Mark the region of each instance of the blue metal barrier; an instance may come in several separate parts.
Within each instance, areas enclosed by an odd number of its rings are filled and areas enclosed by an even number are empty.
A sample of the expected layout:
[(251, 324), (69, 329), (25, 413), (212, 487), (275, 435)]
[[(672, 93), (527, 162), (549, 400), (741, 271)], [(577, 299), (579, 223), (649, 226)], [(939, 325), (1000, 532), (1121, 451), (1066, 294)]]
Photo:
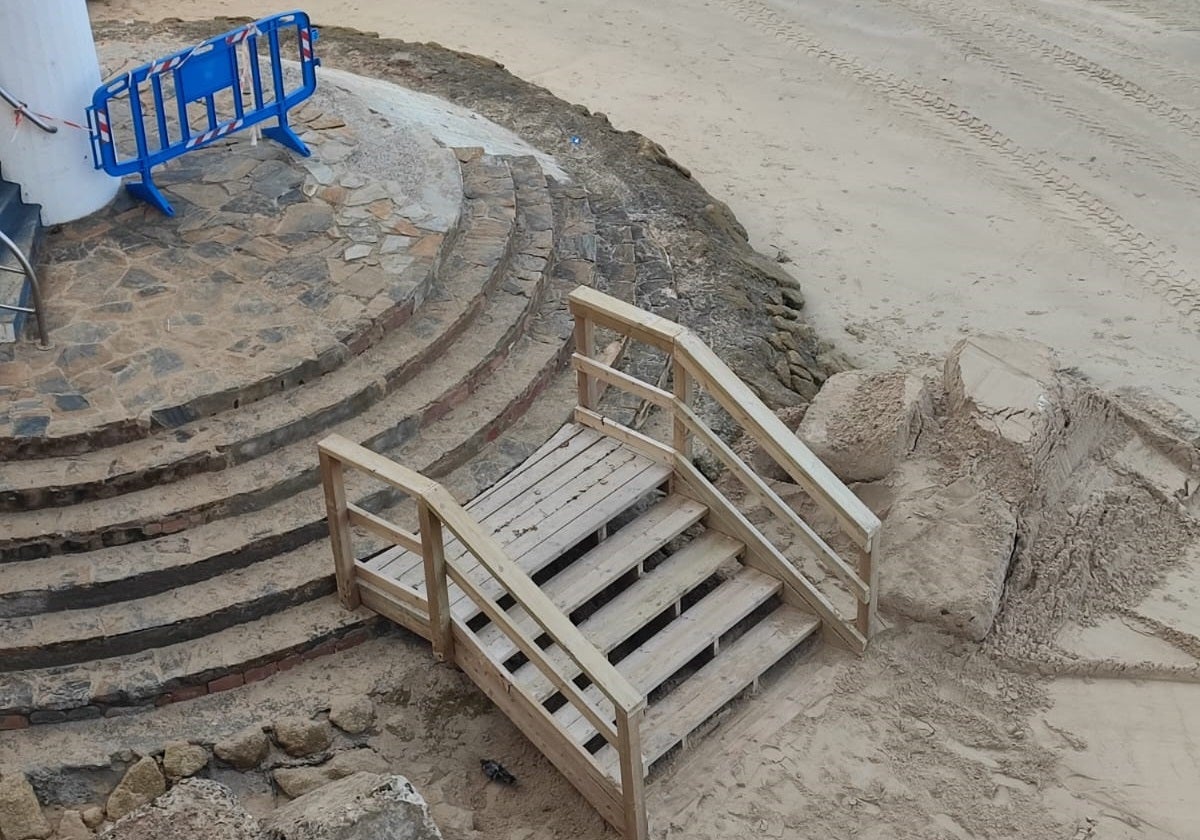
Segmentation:
[[(275, 118), (279, 124), (262, 129), (262, 134), (305, 156), (312, 154), (288, 124), (288, 110), (312, 96), (316, 88), (316, 68), (320, 63), (313, 49), (318, 36), (305, 12), (295, 11), (268, 17), (140, 67), (98, 88), (88, 111), (95, 167), (117, 177), (140, 173), (142, 181), (125, 184), (130, 193), (173, 217), (174, 211), (152, 180), (152, 168), (232, 133)], [(283, 69), (284, 50), (293, 48), (300, 67), (300, 83), (288, 88)], [(201, 107), (204, 111), (194, 119), (189, 110)], [(147, 121), (154, 123), (156, 138), (147, 129)]]

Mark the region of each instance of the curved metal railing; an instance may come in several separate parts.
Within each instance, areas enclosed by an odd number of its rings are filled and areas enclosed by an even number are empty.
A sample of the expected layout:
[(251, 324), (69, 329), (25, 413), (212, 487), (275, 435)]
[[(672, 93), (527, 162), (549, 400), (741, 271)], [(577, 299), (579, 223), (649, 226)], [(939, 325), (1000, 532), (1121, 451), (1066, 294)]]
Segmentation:
[(33, 305), (32, 307), (23, 307), (0, 303), (0, 309), (33, 314), (37, 324), (40, 348), (47, 350), (51, 348), (45, 323), (40, 286), (35, 270), (27, 257), (17, 244), (4, 232), (0, 230), (0, 245), (6, 248), (13, 254), (20, 265), (20, 269), (5, 265), (0, 265), (0, 271), (23, 274), (29, 280)]
[(29, 110), (27, 104), (21, 101), (1, 86), (0, 87), (0, 98), (7, 102), (15, 111), (31, 121), (33, 124), (47, 133), (53, 134), (58, 132), (58, 128), (46, 122), (36, 114)]

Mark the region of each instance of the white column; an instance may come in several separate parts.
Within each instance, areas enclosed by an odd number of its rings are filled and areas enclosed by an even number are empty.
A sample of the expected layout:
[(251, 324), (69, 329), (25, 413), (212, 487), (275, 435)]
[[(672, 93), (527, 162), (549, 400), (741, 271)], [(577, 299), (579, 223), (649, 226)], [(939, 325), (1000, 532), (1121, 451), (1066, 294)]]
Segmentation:
[[(101, 80), (97, 55), (85, 0), (0, 0), (0, 85), (34, 111), (86, 126), (85, 110)], [(121, 182), (94, 168), (88, 132), (56, 122), (57, 134), (47, 134), (25, 119), (14, 131), (12, 110), (0, 99), (0, 164), (5, 179), (21, 185), (24, 200), (43, 205), (42, 220), (47, 225), (78, 219), (101, 208), (114, 198)]]

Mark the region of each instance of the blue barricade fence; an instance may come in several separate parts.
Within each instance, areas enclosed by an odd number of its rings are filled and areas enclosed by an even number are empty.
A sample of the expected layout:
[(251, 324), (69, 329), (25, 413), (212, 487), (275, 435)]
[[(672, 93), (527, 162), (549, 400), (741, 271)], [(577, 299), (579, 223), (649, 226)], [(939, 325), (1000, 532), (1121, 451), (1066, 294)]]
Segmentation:
[[(230, 134), (275, 119), (278, 125), (262, 128), (262, 134), (308, 157), (310, 151), (288, 124), (288, 110), (312, 96), (316, 88), (316, 67), (320, 65), (313, 49), (318, 36), (305, 12), (295, 11), (268, 17), (137, 68), (97, 89), (88, 112), (96, 168), (118, 177), (140, 173), (141, 181), (126, 184), (129, 192), (171, 216), (175, 212), (152, 180), (152, 168)], [(286, 78), (282, 61), (293, 57), (299, 64), (299, 82)]]

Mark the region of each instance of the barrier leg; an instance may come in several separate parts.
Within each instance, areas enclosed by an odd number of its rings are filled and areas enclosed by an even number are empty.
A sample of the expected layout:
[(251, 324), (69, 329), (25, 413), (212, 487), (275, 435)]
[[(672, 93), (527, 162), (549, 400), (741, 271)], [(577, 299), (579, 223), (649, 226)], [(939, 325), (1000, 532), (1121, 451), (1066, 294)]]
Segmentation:
[(281, 117), (279, 126), (261, 129), (263, 136), (273, 140), (305, 157), (311, 156), (311, 151), (287, 123), (285, 117)]
[(125, 184), (127, 191), (136, 198), (147, 203), (161, 211), (165, 215), (172, 218), (175, 214), (174, 209), (154, 183), (148, 169), (142, 171), (142, 182), (133, 182)]

